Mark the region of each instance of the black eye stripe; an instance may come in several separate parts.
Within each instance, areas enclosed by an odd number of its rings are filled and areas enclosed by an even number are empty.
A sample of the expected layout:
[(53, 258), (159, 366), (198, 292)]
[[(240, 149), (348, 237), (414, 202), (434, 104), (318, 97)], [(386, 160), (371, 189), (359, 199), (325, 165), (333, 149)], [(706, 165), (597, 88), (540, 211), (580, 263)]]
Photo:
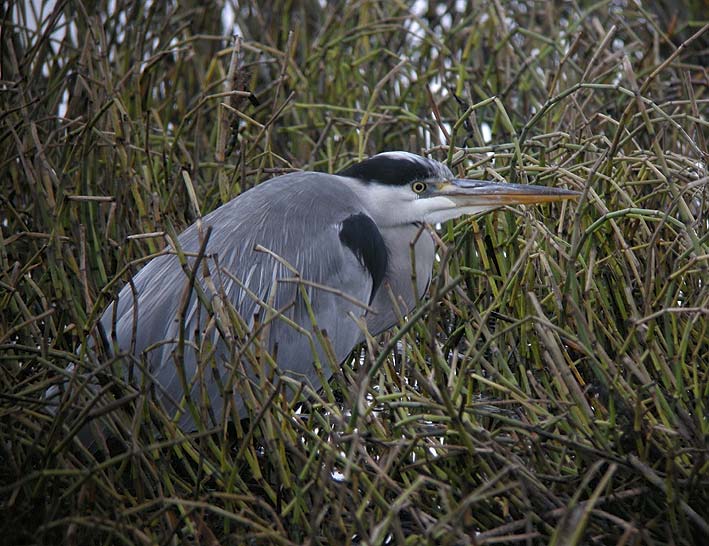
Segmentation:
[(375, 183), (394, 186), (406, 186), (411, 187), (414, 182), (426, 180), (445, 179), (452, 177), (452, 175), (446, 166), (434, 160), (402, 152), (389, 152), (372, 157), (338, 172), (340, 176), (355, 178), (364, 183)]

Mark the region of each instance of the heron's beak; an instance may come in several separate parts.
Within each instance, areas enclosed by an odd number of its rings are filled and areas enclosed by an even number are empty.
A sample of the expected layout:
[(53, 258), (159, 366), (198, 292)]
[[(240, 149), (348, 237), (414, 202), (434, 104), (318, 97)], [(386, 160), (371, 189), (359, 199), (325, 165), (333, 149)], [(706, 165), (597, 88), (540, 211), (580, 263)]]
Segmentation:
[(454, 179), (444, 183), (437, 188), (436, 194), (452, 199), (458, 207), (483, 207), (487, 209), (508, 205), (523, 204), (537, 204), (577, 198), (582, 194), (575, 191), (551, 187), (523, 184), (501, 183), (486, 181), (463, 179)]

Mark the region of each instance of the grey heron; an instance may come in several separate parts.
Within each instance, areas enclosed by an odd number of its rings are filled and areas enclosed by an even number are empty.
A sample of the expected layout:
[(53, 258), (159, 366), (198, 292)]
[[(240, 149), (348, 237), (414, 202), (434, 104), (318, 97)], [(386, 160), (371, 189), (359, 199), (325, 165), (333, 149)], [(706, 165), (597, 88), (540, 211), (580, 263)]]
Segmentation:
[[(134, 360), (133, 380), (147, 379), (161, 404), (186, 432), (195, 427), (195, 416), (183, 407), (185, 391), (194, 400), (208, 400), (210, 424), (220, 423), (225, 414), (244, 416), (244, 398), (227, 376), (241, 373), (239, 340), (224, 334), (208, 302), (222, 310), (223, 317), (235, 310), (248, 330), (268, 322), (265, 350), (274, 355), (275, 371), (305, 381), (316, 389), (333, 374), (332, 366), (341, 363), (364, 338), (362, 325), (373, 335), (393, 327), (401, 313), (410, 313), (430, 283), (435, 255), (434, 242), (428, 232), (420, 233), (422, 223), (437, 224), (468, 214), (477, 214), (506, 205), (559, 201), (577, 196), (577, 192), (557, 188), (456, 178), (448, 167), (437, 161), (407, 152), (384, 152), (335, 173), (297, 172), (278, 176), (242, 193), (186, 229), (178, 238), (178, 245), (188, 260), (185, 268), (172, 250), (150, 260), (118, 294), (99, 320), (112, 354)], [(318, 361), (327, 368), (320, 375), (313, 364)], [(413, 241), (415, 261), (412, 267), (411, 246)], [(203, 245), (208, 228), (212, 232)]]

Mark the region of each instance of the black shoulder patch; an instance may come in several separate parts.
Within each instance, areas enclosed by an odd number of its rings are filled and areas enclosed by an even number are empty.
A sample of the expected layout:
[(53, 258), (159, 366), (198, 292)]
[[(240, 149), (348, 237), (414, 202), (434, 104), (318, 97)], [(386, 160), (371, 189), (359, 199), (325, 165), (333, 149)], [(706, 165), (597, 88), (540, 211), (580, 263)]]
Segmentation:
[(373, 281), (369, 304), (372, 301), (387, 271), (388, 259), (388, 253), (385, 242), (378, 228), (372, 219), (363, 213), (359, 213), (350, 216), (343, 221), (339, 236), (341, 242), (350, 249), (360, 262), (368, 271)]
[(337, 173), (341, 176), (356, 178), (366, 182), (378, 182), (382, 184), (400, 186), (407, 185), (417, 180), (425, 180), (437, 174), (430, 163), (425, 161), (399, 157), (386, 155), (378, 155), (355, 164)]

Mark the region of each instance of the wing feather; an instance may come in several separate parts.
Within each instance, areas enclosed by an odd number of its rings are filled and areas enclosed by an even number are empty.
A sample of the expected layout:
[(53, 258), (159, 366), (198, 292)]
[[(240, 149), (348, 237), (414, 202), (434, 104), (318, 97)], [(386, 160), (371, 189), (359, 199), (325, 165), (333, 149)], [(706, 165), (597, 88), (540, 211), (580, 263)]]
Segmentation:
[[(203, 263), (199, 267), (196, 281), (207, 294), (236, 311), (250, 330), (271, 316), (263, 301), (285, 314), (270, 323), (266, 349), (276, 352), (279, 372), (308, 381), (315, 389), (321, 385), (313, 363), (316, 357), (331, 368), (346, 357), (362, 336), (350, 314), (361, 316), (363, 309), (334, 291), (318, 289), (315, 285), (324, 285), (366, 304), (370, 301), (382, 277), (382, 258), (368, 246), (380, 242), (357, 236), (356, 227), (366, 225), (370, 236), (374, 236), (376, 228), (354, 193), (331, 177), (317, 173), (296, 173), (276, 178), (249, 191), (204, 217), (202, 224), (213, 228)], [(104, 314), (101, 321), (106, 332), (114, 332), (119, 351), (127, 354), (134, 345), (136, 355), (145, 354), (166, 409), (173, 412), (177, 409), (170, 400), (181, 400), (183, 391), (175, 360), (182, 297), (188, 280), (175, 255), (167, 254), (154, 259), (134, 276), (135, 296), (129, 284), (122, 289), (117, 299), (116, 323), (112, 325), (113, 303)], [(208, 313), (195, 294), (191, 294), (186, 315), (184, 336), (186, 341), (183, 362), (187, 379), (200, 378), (191, 388), (192, 399), (198, 399), (205, 390), (211, 401), (214, 419), (219, 420), (226, 402), (232, 395), (221, 392), (230, 372), (239, 368), (233, 360), (242, 348), (219, 334)], [(191, 226), (178, 239), (184, 253), (195, 253), (201, 245), (197, 226)], [(312, 324), (299, 284), (291, 281), (296, 277), (286, 263), (296, 269), (301, 279), (309, 282), (306, 289), (317, 325)], [(326, 348), (318, 341), (317, 328), (326, 330), (336, 359), (334, 363), (328, 361)], [(211, 328), (212, 352), (208, 359), (203, 336), (207, 328)], [(181, 428), (188, 430), (194, 426), (191, 416), (185, 413), (180, 420)], [(237, 393), (233, 399), (240, 414), (244, 414), (244, 402)], [(341, 237), (344, 222), (348, 227), (349, 244), (343, 244)], [(205, 266), (216, 289), (210, 290), (204, 275)], [(255, 250), (259, 244), (281, 258)], [(354, 216), (361, 220), (356, 226), (347, 219)], [(207, 364), (212, 370), (199, 369)]]

